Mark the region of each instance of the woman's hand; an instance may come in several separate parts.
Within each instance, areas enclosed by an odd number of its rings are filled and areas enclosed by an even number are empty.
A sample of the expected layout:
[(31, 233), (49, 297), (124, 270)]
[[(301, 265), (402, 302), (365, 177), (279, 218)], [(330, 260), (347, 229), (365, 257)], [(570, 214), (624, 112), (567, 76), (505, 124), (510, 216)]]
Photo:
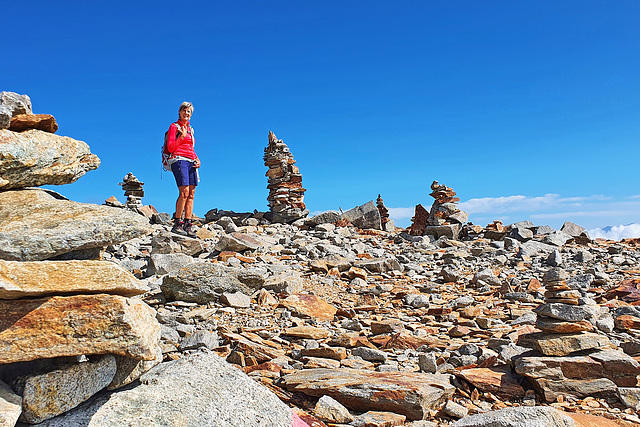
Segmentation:
[(201, 164), (199, 159), (196, 159), (194, 162), (194, 166), (195, 168), (199, 168)]

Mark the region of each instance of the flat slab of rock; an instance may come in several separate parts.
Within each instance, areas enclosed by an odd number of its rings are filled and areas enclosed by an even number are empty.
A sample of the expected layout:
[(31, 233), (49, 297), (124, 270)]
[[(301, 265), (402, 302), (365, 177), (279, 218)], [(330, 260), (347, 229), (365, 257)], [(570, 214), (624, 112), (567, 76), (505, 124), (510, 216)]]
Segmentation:
[(100, 164), (100, 160), (96, 155), (91, 153), (88, 145), (84, 142), (38, 130), (31, 130), (19, 133), (8, 130), (0, 130), (0, 189), (4, 190), (45, 185), (59, 185), (72, 183), (89, 171), (96, 169)]
[(513, 398), (519, 398), (523, 397), (525, 393), (523, 388), (519, 382), (520, 376), (512, 374), (509, 365), (489, 368), (474, 368), (462, 370), (455, 375), (464, 379), (476, 387), (484, 392), (490, 392), (502, 397)]
[(0, 191), (0, 259), (19, 261), (29, 261), (44, 260), (73, 251), (104, 247), (148, 234), (152, 230), (146, 218), (131, 211), (99, 205), (79, 203), (67, 200), (53, 192), (37, 189)]
[(194, 426), (211, 427), (232, 426), (255, 427), (290, 427), (292, 423), (292, 411), (270, 391), (216, 355), (205, 353), (195, 353), (176, 360), (158, 365), (140, 378), (141, 385), (129, 390), (118, 391), (77, 408), (71, 412), (45, 422), (40, 426), (47, 427), (65, 427), (76, 425), (89, 427), (136, 426), (148, 425), (165, 426)]
[(602, 348), (611, 345), (610, 340), (605, 336), (592, 333), (576, 333), (572, 334), (536, 334), (532, 341), (538, 350), (543, 354), (547, 356), (565, 356), (575, 352), (597, 348)]
[(235, 232), (237, 233), (226, 234), (222, 235), (214, 248), (216, 250), (221, 251), (227, 251), (242, 252), (248, 250), (254, 250), (262, 246), (262, 242), (255, 238), (244, 233)]
[(58, 125), (54, 117), (49, 114), (19, 114), (12, 117), (9, 128), (10, 131), (19, 132), (35, 129), (50, 133), (55, 133), (58, 129)]
[(51, 357), (113, 353), (137, 359), (152, 360), (156, 357), (155, 349), (160, 339), (160, 326), (155, 317), (155, 311), (141, 300), (103, 294), (62, 297), (58, 296), (46, 298), (5, 301), (0, 299), (0, 364), (19, 362)]
[(378, 372), (350, 369), (305, 369), (283, 377), (287, 390), (299, 392), (312, 396), (319, 396), (328, 395), (348, 408), (361, 412), (370, 410), (377, 411), (387, 411), (405, 415), (408, 419), (415, 420), (423, 419), (431, 409), (438, 409), (448, 398), (452, 396), (455, 389), (445, 377), (429, 374), (410, 372)]
[(197, 263), (185, 267), (164, 277), (161, 288), (165, 296), (170, 300), (178, 300), (203, 304), (212, 301), (217, 301), (224, 292), (241, 292), (248, 295), (261, 288), (265, 282), (265, 276), (243, 268), (235, 268), (216, 263)]
[(0, 299), (14, 299), (32, 297), (39, 297), (51, 295), (105, 293), (126, 296), (133, 296), (143, 294), (149, 290), (145, 284), (137, 279), (131, 273), (114, 263), (106, 261), (42, 261), (32, 262), (4, 261), (0, 260)]
[(116, 371), (116, 363), (114, 355), (104, 355), (93, 361), (72, 364), (47, 373), (34, 375), (27, 377), (24, 382), (22, 403), (23, 409), (21, 420), (32, 424), (36, 424), (59, 415), (72, 409), (85, 401), (109, 384), (112, 380)]
[(334, 316), (337, 311), (337, 308), (329, 304), (320, 298), (314, 295), (300, 294), (295, 294), (288, 297), (280, 302), (281, 305), (294, 311), (302, 315), (314, 318), (320, 321), (327, 320), (333, 320)]
[(469, 416), (454, 422), (450, 427), (473, 427), (502, 426), (507, 427), (511, 426), (550, 427), (574, 427), (576, 423), (564, 413), (551, 407), (540, 406), (528, 407), (523, 406), (519, 407), (507, 408), (495, 411)]

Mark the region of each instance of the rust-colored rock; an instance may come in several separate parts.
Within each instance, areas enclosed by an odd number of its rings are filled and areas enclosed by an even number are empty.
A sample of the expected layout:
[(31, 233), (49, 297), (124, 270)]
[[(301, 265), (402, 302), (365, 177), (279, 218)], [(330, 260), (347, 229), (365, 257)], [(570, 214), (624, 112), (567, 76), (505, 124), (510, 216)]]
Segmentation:
[(11, 299), (40, 297), (50, 295), (106, 293), (127, 296), (133, 296), (143, 294), (149, 289), (129, 272), (118, 265), (107, 261), (80, 260), (29, 262), (7, 261), (0, 260), (0, 299)]
[(160, 337), (160, 326), (155, 317), (155, 311), (141, 300), (112, 295), (98, 294), (99, 295), (58, 296), (47, 298), (6, 301), (0, 300), (0, 364), (28, 361), (41, 358), (112, 353), (137, 359), (152, 360), (156, 357), (155, 350)]
[(334, 316), (337, 311), (337, 309), (320, 298), (314, 295), (300, 294), (295, 294), (288, 297), (280, 302), (281, 305), (294, 311), (302, 315), (314, 318), (320, 321), (327, 320), (333, 320)]
[(464, 379), (476, 387), (484, 392), (489, 392), (508, 399), (524, 397), (524, 390), (519, 381), (519, 376), (511, 373), (509, 366), (498, 366), (490, 368), (473, 368), (460, 371), (456, 375)]
[(287, 390), (301, 392), (311, 396), (319, 396), (327, 395), (335, 399), (348, 408), (361, 412), (370, 410), (379, 411), (387, 411), (404, 415), (411, 420), (419, 420), (424, 418), (430, 410), (439, 408), (448, 398), (452, 396), (455, 389), (446, 378), (436, 375), (412, 372), (376, 372), (352, 369), (305, 369), (286, 376), (283, 380)]
[(9, 127), (9, 131), (20, 132), (33, 129), (54, 133), (58, 130), (58, 125), (54, 117), (48, 114), (20, 114), (12, 117)]

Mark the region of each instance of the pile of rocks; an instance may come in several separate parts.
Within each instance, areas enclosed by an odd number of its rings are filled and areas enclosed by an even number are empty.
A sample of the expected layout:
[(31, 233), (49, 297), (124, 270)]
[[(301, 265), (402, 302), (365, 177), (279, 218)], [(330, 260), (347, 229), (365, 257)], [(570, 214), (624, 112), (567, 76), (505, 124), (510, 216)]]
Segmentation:
[[(80, 404), (105, 387), (117, 388), (136, 380), (140, 375), (162, 360), (160, 348), (160, 326), (151, 307), (135, 296), (147, 292), (148, 288), (128, 271), (111, 262), (97, 260), (108, 246), (143, 236), (150, 232), (149, 222), (137, 214), (108, 207), (73, 202), (52, 191), (33, 188), (47, 184), (69, 184), (99, 165), (99, 160), (84, 142), (35, 129), (19, 132), (3, 129), (0, 133), (0, 275), (0, 416), (3, 425), (14, 425), (18, 418), (26, 423), (37, 423), (56, 416)], [(29, 97), (3, 92), (0, 98), (5, 106), (8, 99), (31, 110)]]
[(144, 196), (144, 192), (143, 188), (144, 184), (137, 179), (133, 173), (129, 172), (123, 179), (123, 182), (119, 183), (119, 184), (125, 192), (124, 194), (127, 198), (125, 206), (128, 208), (136, 211), (143, 206), (141, 201)]
[(458, 239), (462, 226), (468, 220), (468, 214), (458, 208), (457, 204), (460, 200), (452, 189), (444, 185), (439, 184), (438, 181), (434, 181), (431, 185), (432, 192), (430, 194), (435, 200), (429, 212), (420, 204), (416, 206), (412, 224), (409, 228), (409, 233), (417, 236), (430, 235), (436, 238), (443, 236), (453, 239)]
[(614, 325), (596, 321), (600, 316), (600, 309), (593, 299), (581, 296), (580, 290), (572, 289), (567, 282), (569, 276), (563, 269), (555, 268), (546, 272), (542, 279), (545, 289), (545, 303), (536, 308), (537, 318), (535, 326), (543, 332), (520, 335), (519, 345), (534, 348), (535, 352), (525, 353), (514, 360), (516, 371), (529, 379), (546, 402), (553, 402), (561, 395), (575, 398), (620, 396), (624, 401), (630, 398), (640, 399), (640, 389), (636, 388), (640, 371), (640, 364), (632, 357), (626, 354), (613, 344), (603, 331), (611, 332)]
[(380, 194), (379, 193), (376, 203), (377, 208), (380, 214), (381, 226), (383, 230), (391, 232), (395, 231), (395, 225), (393, 220), (389, 216), (389, 209), (385, 206)]
[(12, 92), (0, 92), (0, 129), (8, 129), (12, 131), (19, 132), (35, 129), (51, 133), (55, 133), (59, 128), (53, 116), (48, 114), (33, 114), (31, 102), (30, 98), (26, 95), (22, 95)]
[(270, 221), (278, 223), (290, 223), (298, 219), (306, 217), (309, 212), (304, 203), (304, 192), (307, 190), (302, 187), (302, 176), (288, 147), (282, 140), (278, 140), (274, 133), (270, 131), (268, 137), (268, 145), (264, 150), (264, 163), (269, 169), (266, 173), (269, 192), (268, 199), (270, 211)]

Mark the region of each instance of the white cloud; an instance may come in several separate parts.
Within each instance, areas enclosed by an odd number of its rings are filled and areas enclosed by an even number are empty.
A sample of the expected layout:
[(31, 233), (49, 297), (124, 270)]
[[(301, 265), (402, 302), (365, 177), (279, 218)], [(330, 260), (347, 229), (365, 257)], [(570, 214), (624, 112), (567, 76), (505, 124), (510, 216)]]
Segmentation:
[(415, 212), (415, 208), (414, 207), (408, 208), (410, 207), (401, 207), (397, 208), (388, 208), (390, 218), (397, 220), (408, 218), (412, 218), (413, 217)]
[(593, 238), (602, 238), (610, 240), (619, 240), (629, 238), (640, 238), (640, 223), (631, 223), (633, 224), (612, 226), (601, 228), (597, 228), (588, 230), (589, 235)]
[(567, 207), (580, 207), (589, 202), (609, 200), (609, 198), (602, 195), (595, 195), (583, 197), (560, 197), (560, 195), (550, 193), (543, 196), (531, 197), (521, 195), (497, 197), (477, 198), (460, 203), (461, 208), (471, 214), (480, 213), (499, 213), (514, 212), (535, 211), (564, 206)]

